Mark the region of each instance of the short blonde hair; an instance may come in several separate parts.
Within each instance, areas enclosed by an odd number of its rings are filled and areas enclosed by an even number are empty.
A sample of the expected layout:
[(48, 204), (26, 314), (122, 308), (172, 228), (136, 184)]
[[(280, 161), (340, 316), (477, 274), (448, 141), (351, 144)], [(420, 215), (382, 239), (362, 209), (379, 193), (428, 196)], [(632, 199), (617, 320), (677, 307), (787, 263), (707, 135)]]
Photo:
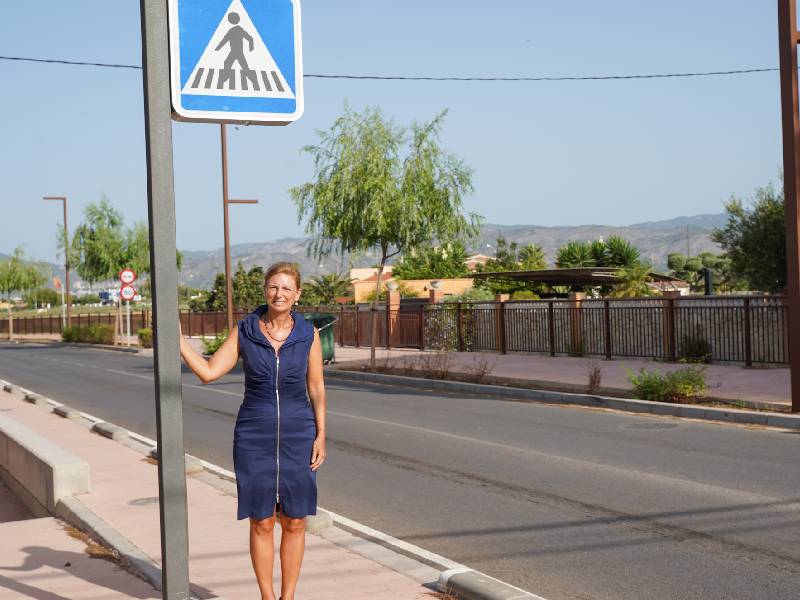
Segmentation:
[(297, 267), (294, 263), (286, 262), (278, 262), (271, 265), (267, 270), (264, 279), (265, 286), (271, 277), (278, 274), (285, 274), (293, 277), (299, 291), (301, 288), (301, 276)]

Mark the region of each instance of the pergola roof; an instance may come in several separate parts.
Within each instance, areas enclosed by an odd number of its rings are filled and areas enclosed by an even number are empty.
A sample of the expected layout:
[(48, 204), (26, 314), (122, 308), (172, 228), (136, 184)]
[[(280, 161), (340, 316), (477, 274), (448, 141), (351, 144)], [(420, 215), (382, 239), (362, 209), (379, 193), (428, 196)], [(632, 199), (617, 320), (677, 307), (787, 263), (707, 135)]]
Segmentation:
[[(478, 279), (503, 279), (543, 283), (549, 285), (594, 286), (619, 284), (624, 280), (616, 275), (619, 269), (611, 267), (582, 267), (578, 268), (563, 268), (521, 271), (487, 272), (473, 273), (468, 276)], [(650, 271), (649, 276), (655, 281), (674, 283), (687, 283), (683, 280), (666, 274)]]

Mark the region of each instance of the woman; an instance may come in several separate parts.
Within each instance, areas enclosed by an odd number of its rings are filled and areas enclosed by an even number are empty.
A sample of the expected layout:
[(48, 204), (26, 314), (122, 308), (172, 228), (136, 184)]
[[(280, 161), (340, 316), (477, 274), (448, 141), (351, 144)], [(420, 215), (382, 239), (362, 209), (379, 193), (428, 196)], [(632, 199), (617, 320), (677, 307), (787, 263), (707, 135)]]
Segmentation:
[(300, 274), (291, 263), (280, 262), (271, 266), (265, 276), (265, 304), (240, 321), (216, 353), (207, 361), (194, 351), (181, 335), (181, 357), (204, 384), (213, 381), (230, 372), (241, 356), (245, 375), (245, 394), (237, 416), (234, 435), (233, 455), (238, 495), (238, 519), (250, 518), (250, 547), (251, 559), (263, 600), (275, 600), (272, 583), (274, 553), (273, 530), (277, 516), (281, 525), (281, 600), (294, 600), (305, 544), (305, 516), (316, 514), (316, 471), (325, 459), (325, 411), (326, 403), (323, 376), (321, 343), (316, 328), (292, 310), (302, 294)]

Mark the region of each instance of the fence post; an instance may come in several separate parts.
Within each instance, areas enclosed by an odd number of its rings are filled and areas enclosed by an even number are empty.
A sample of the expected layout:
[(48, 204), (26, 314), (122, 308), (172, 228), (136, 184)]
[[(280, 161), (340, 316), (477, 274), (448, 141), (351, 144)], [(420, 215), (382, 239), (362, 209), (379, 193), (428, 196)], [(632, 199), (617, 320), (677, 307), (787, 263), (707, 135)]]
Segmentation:
[(680, 292), (672, 290), (663, 292), (663, 295), (666, 299), (664, 303), (663, 333), (664, 341), (664, 348), (671, 362), (677, 362), (676, 327), (675, 298), (680, 296)]
[(607, 361), (612, 359), (612, 344), (611, 335), (610, 312), (610, 303), (608, 299), (604, 299), (604, 319), (605, 341), (605, 352)]
[(548, 303), (548, 331), (550, 354), (551, 356), (555, 356), (555, 334), (554, 311), (554, 300), (550, 300)]
[(338, 332), (339, 332), (339, 343), (340, 347), (344, 347), (344, 304), (340, 304), (340, 312)]
[(751, 331), (750, 298), (745, 296), (744, 303), (744, 340), (745, 362), (747, 367), (752, 367), (752, 354)]
[(495, 303), (496, 317), (495, 321), (496, 325), (496, 348), (499, 353), (506, 354), (505, 318), (505, 302), (510, 298), (509, 294), (495, 294)]
[(581, 356), (584, 354), (584, 347), (582, 325), (582, 302), (585, 298), (586, 294), (582, 292), (569, 292), (568, 299), (573, 305), (570, 309), (570, 354)]
[(456, 318), (457, 320), (457, 347), (459, 352), (464, 352), (464, 345), (462, 325), (462, 302), (457, 302)]
[(424, 350), (424, 313), (425, 305), (420, 303), (418, 313), (418, 331), (419, 349), (420, 351)]
[(355, 347), (358, 348), (360, 347), (360, 339), (359, 314), (358, 303), (355, 306), (355, 328), (354, 326), (355, 332)]

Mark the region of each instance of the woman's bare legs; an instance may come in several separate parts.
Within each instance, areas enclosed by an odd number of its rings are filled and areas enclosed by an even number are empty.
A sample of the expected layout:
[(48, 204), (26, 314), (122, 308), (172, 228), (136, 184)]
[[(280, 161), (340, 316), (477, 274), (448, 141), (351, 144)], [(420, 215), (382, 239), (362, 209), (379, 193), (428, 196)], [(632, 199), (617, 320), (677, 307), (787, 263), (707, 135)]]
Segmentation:
[(279, 516), (281, 525), (281, 537), (280, 552), (282, 580), (281, 585), (281, 600), (294, 600), (296, 588), (304, 553), (306, 522), (306, 518), (294, 518), (286, 517), (281, 512)]
[(261, 594), (262, 600), (275, 600), (273, 585), (274, 543), (273, 532), (276, 519), (276, 514), (263, 520), (250, 519), (250, 549), (251, 559)]

